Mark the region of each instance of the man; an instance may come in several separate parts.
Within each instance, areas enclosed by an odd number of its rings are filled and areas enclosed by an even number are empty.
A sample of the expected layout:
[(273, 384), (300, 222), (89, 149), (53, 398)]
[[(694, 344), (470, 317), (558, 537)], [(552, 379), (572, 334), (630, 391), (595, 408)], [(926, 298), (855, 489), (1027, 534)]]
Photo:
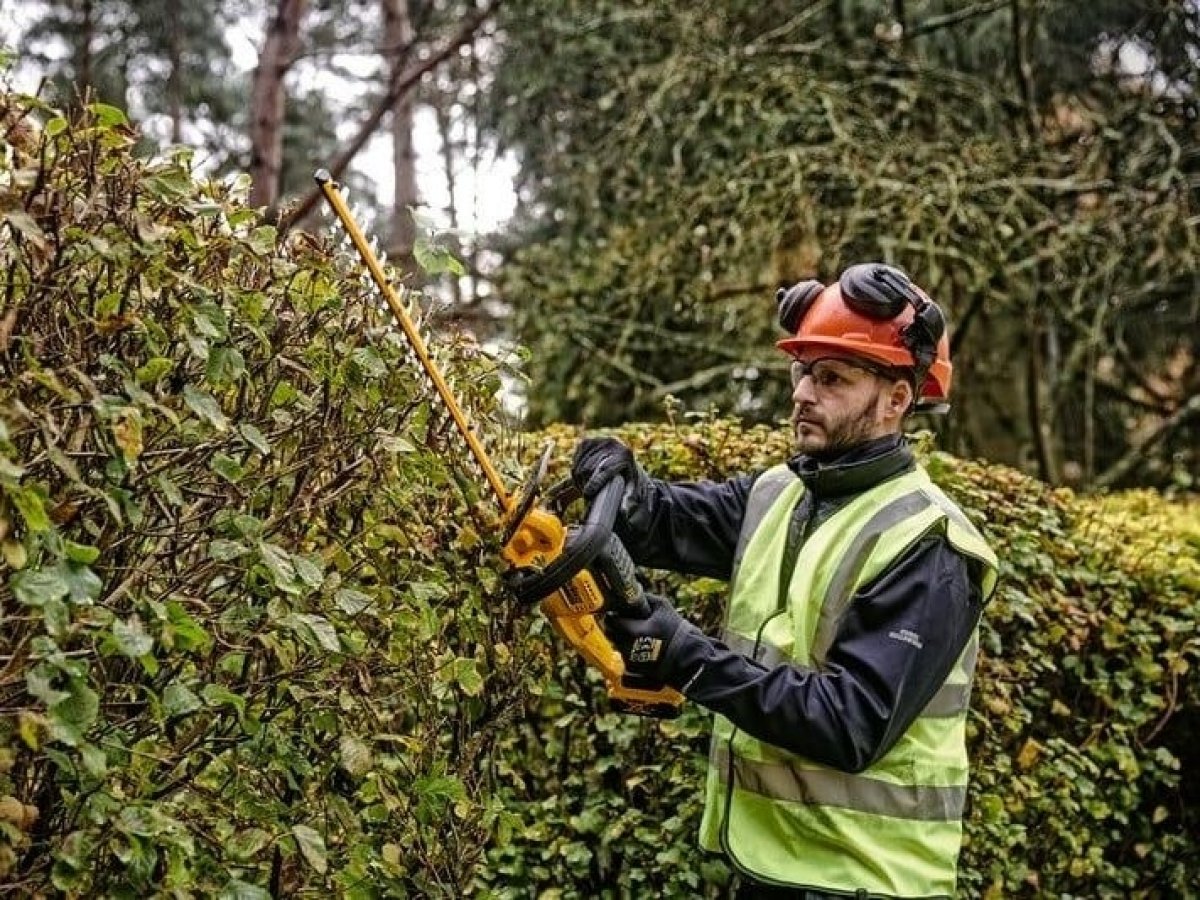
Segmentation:
[(792, 335), (777, 345), (792, 356), (793, 424), (799, 453), (782, 466), (724, 482), (672, 483), (649, 479), (625, 446), (612, 439), (584, 439), (577, 450), (571, 474), (588, 499), (619, 473), (629, 485), (616, 531), (638, 564), (731, 581), (729, 605), (720, 639), (705, 636), (661, 598), (649, 596), (652, 613), (644, 620), (608, 614), (605, 627), (632, 677), (642, 684), (668, 684), (716, 713), (700, 841), (706, 849), (723, 851), (741, 874), (740, 898), (938, 897), (953, 896), (968, 772), (964, 734), (981, 611), (995, 584), (997, 560), (969, 520), (929, 479), (905, 442), (901, 427), (909, 412), (947, 399), (952, 373), (941, 311), (900, 269), (881, 264), (853, 265), (830, 287), (809, 281), (779, 292), (780, 321)]

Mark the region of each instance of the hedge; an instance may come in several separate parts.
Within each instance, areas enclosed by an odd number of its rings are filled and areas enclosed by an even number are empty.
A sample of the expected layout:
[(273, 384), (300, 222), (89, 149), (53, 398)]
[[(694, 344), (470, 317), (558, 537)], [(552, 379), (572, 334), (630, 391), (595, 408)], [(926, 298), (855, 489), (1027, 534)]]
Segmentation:
[[(698, 708), (667, 724), (610, 713), (597, 683), (534, 612), (516, 607), (498, 579), (498, 525), (442, 415), (346, 246), (325, 229), (282, 236), (246, 207), (246, 180), (202, 178), (185, 148), (151, 159), (135, 155), (136, 134), (119, 110), (94, 103), (71, 120), (27, 97), (0, 95), (0, 139), (0, 692), (0, 883), (19, 895), (289, 897), (720, 897), (730, 871), (695, 848), (708, 719)], [(975, 764), (962, 883), (964, 896), (1189, 896), (1199, 864), (1197, 691), (1200, 509), (1147, 492), (1090, 498), (1053, 490), (1009, 470), (921, 449), (933, 475), (983, 527), (1003, 559), (1002, 587), (987, 612), (970, 739)], [(788, 454), (785, 431), (688, 417), (618, 430), (655, 475), (716, 478), (766, 465)], [(512, 485), (544, 440), (555, 442), (554, 474), (562, 474), (579, 431), (563, 426), (535, 436), (503, 431), (497, 423), (498, 364), (466, 337), (439, 334), (433, 346)], [(710, 628), (719, 616), (723, 585), (650, 573), (653, 585)], [(12, 129), (12, 109), (41, 126)]]

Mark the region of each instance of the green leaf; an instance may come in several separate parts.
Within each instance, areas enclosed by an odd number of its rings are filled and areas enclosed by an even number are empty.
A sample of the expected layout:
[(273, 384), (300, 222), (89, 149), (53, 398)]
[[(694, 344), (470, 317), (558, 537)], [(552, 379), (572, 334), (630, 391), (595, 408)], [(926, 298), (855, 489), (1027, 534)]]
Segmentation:
[(184, 500), (182, 493), (177, 485), (165, 473), (158, 475), (155, 479), (155, 483), (166, 501), (174, 507), (182, 507)]
[(351, 616), (357, 615), (373, 605), (374, 601), (369, 595), (353, 589), (338, 589), (334, 596), (335, 605), (345, 614)]
[(319, 588), (324, 581), (324, 570), (318, 556), (315, 560), (309, 556), (296, 554), (292, 556), (292, 562), (297, 576), (307, 585), (313, 588)]
[(381, 378), (387, 374), (387, 367), (377, 352), (372, 347), (361, 347), (352, 352), (351, 359), (362, 371), (368, 378)]
[(51, 527), (51, 522), (45, 508), (46, 493), (40, 486), (28, 485), (9, 491), (9, 497), (31, 531), (38, 532), (48, 531)]
[(113, 622), (112, 631), (118, 649), (122, 654), (135, 659), (149, 653), (153, 650), (154, 642), (152, 637), (146, 631), (139, 617), (135, 614), (126, 621), (118, 619)]
[(201, 708), (203, 704), (199, 697), (185, 685), (179, 682), (173, 682), (165, 688), (162, 699), (164, 711), (170, 716), (180, 716), (187, 715)]
[(300, 586), (297, 581), (295, 567), (289, 554), (283, 548), (265, 542), (258, 545), (259, 557), (270, 573), (275, 586), (287, 593), (296, 594), (301, 593)]
[(125, 114), (120, 108), (101, 102), (92, 102), (88, 108), (96, 117), (98, 124), (105, 126), (114, 126), (129, 125), (128, 120)]
[(221, 432), (227, 431), (229, 427), (228, 421), (215, 398), (203, 391), (197, 389), (190, 384), (184, 386), (183, 391), (184, 400), (188, 407), (200, 418), (208, 423)]
[(237, 712), (239, 719), (245, 715), (245, 699), (219, 684), (208, 684), (201, 690), (201, 695), (207, 704), (212, 707), (230, 706)]
[(245, 861), (251, 859), (272, 842), (272, 835), (264, 829), (252, 827), (237, 831), (229, 841), (229, 850), (234, 859)]
[(171, 359), (163, 357), (153, 357), (135, 371), (135, 378), (139, 384), (152, 384), (158, 382), (173, 369), (174, 364)]
[(245, 471), (238, 460), (226, 454), (218, 452), (214, 454), (208, 465), (211, 469), (227, 481), (234, 484), (240, 482), (245, 475)]
[(163, 630), (162, 640), (165, 644), (185, 652), (195, 649), (206, 649), (211, 642), (211, 637), (187, 612), (178, 601), (169, 601), (166, 606), (167, 623)]
[(292, 827), (291, 832), (295, 839), (302, 855), (308, 864), (319, 874), (323, 874), (327, 871), (328, 865), (325, 843), (322, 836), (314, 829), (307, 825), (297, 824)]
[(66, 688), (66, 696), (51, 706), (48, 711), (48, 716), (52, 724), (60, 727), (56, 731), (56, 737), (73, 746), (78, 743), (83, 732), (95, 722), (99, 711), (99, 697), (88, 685), (83, 678), (69, 678)]
[(85, 565), (89, 565), (96, 561), (100, 553), (99, 549), (93, 546), (81, 544), (67, 539), (64, 543), (65, 551), (68, 558), (74, 562)]
[(9, 586), (16, 598), (21, 602), (30, 606), (41, 606), (48, 601), (65, 598), (70, 593), (70, 586), (56, 569), (47, 570), (23, 570), (10, 577)]
[(482, 692), (484, 684), (483, 678), (474, 659), (461, 657), (455, 659), (451, 665), (451, 677), (468, 696), (479, 696)]
[(229, 881), (222, 889), (217, 900), (272, 900), (271, 894), (265, 889), (235, 878)]
[(61, 640), (67, 633), (70, 627), (70, 615), (68, 607), (61, 599), (54, 598), (46, 601), (43, 606), (43, 618), (47, 632), (57, 641)]
[(83, 606), (90, 605), (101, 595), (103, 588), (103, 583), (93, 570), (86, 566), (63, 560), (53, 568), (67, 585), (71, 602)]
[(447, 248), (431, 243), (424, 239), (418, 238), (413, 249), (413, 256), (418, 265), (430, 275), (436, 275), (448, 272), (458, 276), (466, 275), (465, 267)]
[(231, 347), (216, 347), (210, 352), (206, 369), (206, 380), (215, 385), (222, 386), (233, 382), (246, 373), (244, 357), (238, 349)]
[(355, 777), (360, 777), (366, 774), (372, 767), (373, 761), (370, 747), (358, 737), (350, 734), (343, 734), (339, 740), (339, 749), (341, 766), (346, 772)]
[(255, 449), (264, 455), (270, 455), (272, 449), (270, 443), (266, 437), (258, 428), (251, 424), (247, 423), (239, 425), (238, 430), (242, 437)]
[(219, 561), (228, 561), (239, 557), (249, 552), (249, 548), (240, 542), (224, 539), (215, 539), (208, 544), (208, 554), (210, 558)]
[(330, 622), (322, 616), (313, 614), (297, 614), (289, 614), (282, 620), (282, 624), (291, 628), (304, 639), (306, 643), (334, 653), (339, 653), (342, 649), (336, 630)]

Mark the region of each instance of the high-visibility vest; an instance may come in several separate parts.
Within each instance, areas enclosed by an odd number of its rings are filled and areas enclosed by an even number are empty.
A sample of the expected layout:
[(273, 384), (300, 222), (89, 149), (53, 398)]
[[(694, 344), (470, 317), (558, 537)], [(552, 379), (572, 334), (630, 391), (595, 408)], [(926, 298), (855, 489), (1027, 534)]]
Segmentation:
[[(715, 718), (701, 833), (702, 847), (724, 851), (737, 868), (759, 881), (867, 897), (948, 897), (954, 893), (968, 775), (965, 729), (978, 643), (977, 628), (942, 687), (886, 755), (860, 774), (842, 772), (750, 737), (720, 715)], [(988, 599), (996, 583), (997, 559), (973, 525), (920, 468), (882, 482), (850, 500), (814, 530), (800, 548), (785, 585), (782, 572), (790, 520), (806, 488), (786, 466), (777, 466), (759, 477), (752, 488), (739, 539), (723, 640), (732, 648), (771, 667), (784, 662), (820, 669), (835, 636), (838, 623), (859, 588), (868, 584), (925, 535), (942, 532), (956, 550), (980, 562), (982, 597)]]

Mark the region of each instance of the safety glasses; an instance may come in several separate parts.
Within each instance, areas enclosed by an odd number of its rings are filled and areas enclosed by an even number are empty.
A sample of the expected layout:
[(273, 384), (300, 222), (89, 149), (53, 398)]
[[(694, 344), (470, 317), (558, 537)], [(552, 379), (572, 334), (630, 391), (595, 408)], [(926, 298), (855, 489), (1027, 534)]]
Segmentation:
[(824, 357), (809, 361), (793, 360), (790, 367), (791, 383), (794, 391), (805, 378), (811, 376), (814, 388), (817, 392), (828, 393), (849, 386), (859, 380), (854, 374), (856, 370), (873, 376), (891, 380), (898, 380), (903, 376), (885, 367), (872, 365), (866, 362), (838, 357)]

